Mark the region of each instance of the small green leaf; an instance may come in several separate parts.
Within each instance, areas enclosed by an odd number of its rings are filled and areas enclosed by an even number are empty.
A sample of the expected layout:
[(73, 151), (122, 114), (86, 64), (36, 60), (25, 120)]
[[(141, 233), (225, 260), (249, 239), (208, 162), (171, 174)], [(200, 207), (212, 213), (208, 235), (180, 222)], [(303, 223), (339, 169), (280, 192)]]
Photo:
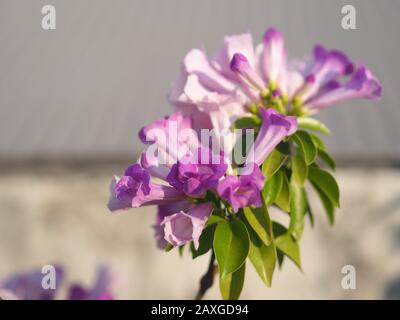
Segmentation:
[(302, 150), (306, 164), (309, 165), (314, 162), (317, 155), (317, 149), (312, 139), (310, 134), (305, 131), (297, 131), (293, 136), (293, 138), (296, 143), (300, 148)]
[(275, 174), (266, 182), (262, 192), (262, 195), (267, 205), (271, 205), (275, 200), (279, 194), (282, 188), (283, 183), (283, 179), (282, 175), (278, 173)]
[(335, 207), (331, 200), (325, 195), (325, 194), (316, 184), (312, 183), (313, 186), (317, 193), (326, 212), (328, 219), (330, 225), (333, 225), (335, 221)]
[(184, 251), (185, 245), (181, 245), (183, 246), (179, 246), (178, 250), (180, 258), (181, 256), (182, 258)]
[(168, 242), (166, 245), (165, 250), (167, 252), (171, 251), (174, 247), (171, 243)]
[(304, 219), (306, 211), (306, 197), (304, 188), (300, 185), (292, 177), (290, 185), (291, 200), (290, 203), (290, 216), (289, 233), (294, 233), (299, 240), (301, 237), (304, 226)]
[(285, 256), (282, 251), (278, 250), (276, 250), (277, 256), (277, 258), (279, 269), (281, 269), (284, 261)]
[(320, 149), (318, 149), (318, 157), (333, 170), (337, 169), (336, 168), (336, 165), (335, 160), (331, 157), (327, 151)]
[(336, 207), (340, 207), (339, 192), (339, 188), (336, 181), (332, 175), (328, 172), (318, 168), (314, 167), (309, 167), (309, 174), (308, 179), (320, 189), (320, 191), (324, 193)]
[(210, 215), (208, 219), (206, 225), (210, 225), (222, 222), (223, 222), (227, 221), (222, 217), (215, 215)]
[(196, 250), (192, 241), (191, 246), (192, 258), (194, 259), (208, 252), (213, 246), (213, 242), (215, 230), (216, 228), (216, 224), (213, 224), (206, 227), (205, 228), (202, 232), (199, 241), (199, 248)]
[(330, 131), (328, 127), (320, 121), (316, 119), (308, 117), (298, 117), (298, 127), (304, 129), (309, 129), (320, 132), (326, 134), (330, 134)]
[(268, 246), (267, 246), (262, 242), (254, 231), (250, 230), (249, 232), (250, 236), (250, 247), (249, 258), (255, 269), (264, 283), (269, 287), (272, 285), (272, 279), (277, 259), (276, 250), (275, 246), (273, 242)]
[(289, 182), (287, 176), (282, 171), (278, 171), (280, 172), (276, 173), (282, 175), (282, 186), (280, 192), (276, 198), (275, 200), (275, 204), (285, 212), (289, 212), (290, 210), (290, 191)]
[(260, 208), (245, 207), (243, 210), (244, 215), (247, 221), (252, 228), (266, 245), (270, 244), (272, 240), (271, 226), (271, 222), (268, 211), (266, 206), (263, 206)]
[(253, 116), (245, 117), (239, 119), (235, 121), (234, 128), (239, 129), (252, 128), (260, 126), (261, 122), (261, 120), (258, 116), (254, 115)]
[(216, 228), (213, 244), (214, 250), (219, 267), (221, 278), (239, 269), (243, 264), (248, 256), (249, 248), (249, 236), (245, 225), (240, 220), (233, 220), (228, 222), (219, 223)]
[(296, 154), (292, 159), (292, 171), (293, 177), (299, 185), (303, 186), (306, 179), (307, 179), (308, 171), (308, 167), (306, 163), (302, 152), (296, 152)]
[(219, 280), (220, 290), (222, 296), (224, 300), (235, 300), (239, 299), (243, 287), (245, 276), (246, 265), (244, 262), (243, 265), (237, 270), (223, 277), (220, 276)]
[(262, 166), (262, 171), (264, 176), (267, 182), (274, 174), (275, 174), (288, 158), (288, 155), (284, 153), (277, 148), (276, 147), (271, 153), (264, 162)]
[(278, 250), (279, 250), (292, 260), (297, 266), (302, 271), (300, 255), (300, 250), (298, 242), (294, 238), (290, 233), (288, 233), (285, 227), (277, 223), (274, 223), (274, 230), (277, 228), (276, 225), (279, 225), (279, 229), (280, 228), (284, 230), (284, 232), (278, 236), (275, 233), (275, 244)]

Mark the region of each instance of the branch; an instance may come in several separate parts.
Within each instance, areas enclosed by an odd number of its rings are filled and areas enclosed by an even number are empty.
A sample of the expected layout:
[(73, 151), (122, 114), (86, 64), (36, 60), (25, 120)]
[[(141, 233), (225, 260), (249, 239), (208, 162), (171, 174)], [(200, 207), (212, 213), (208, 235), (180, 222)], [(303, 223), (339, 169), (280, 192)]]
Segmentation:
[(202, 300), (207, 290), (212, 287), (212, 286), (214, 282), (214, 277), (217, 272), (217, 266), (214, 264), (215, 260), (215, 255), (213, 249), (212, 252), (209, 264), (207, 271), (203, 276), (200, 281), (200, 287), (198, 292), (196, 295), (195, 300)]

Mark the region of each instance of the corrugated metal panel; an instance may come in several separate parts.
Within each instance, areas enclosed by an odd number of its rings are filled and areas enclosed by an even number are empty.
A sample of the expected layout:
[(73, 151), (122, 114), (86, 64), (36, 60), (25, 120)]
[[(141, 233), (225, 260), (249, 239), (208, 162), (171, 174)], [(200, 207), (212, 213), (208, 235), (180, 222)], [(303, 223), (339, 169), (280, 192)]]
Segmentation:
[[(334, 1), (308, 0), (304, 1), (274, 0), (245, 1), (223, 0), (190, 1), (168, 0), (113, 1), (99, 0), (51, 1), (57, 10), (57, 30), (43, 31), (40, 26), (42, 6), (49, 1), (33, 0), (25, 1), (1, 0), (0, 7), (0, 158), (64, 156), (71, 157), (116, 157), (135, 153), (140, 146), (135, 134), (142, 125), (171, 110), (165, 99), (169, 86), (177, 74), (181, 59), (190, 48), (203, 43), (211, 55), (221, 45), (223, 36), (250, 30), (259, 40), (266, 27), (273, 25), (284, 31), (291, 57), (305, 55), (316, 42), (343, 49), (356, 60), (364, 62), (378, 75), (384, 86), (384, 98), (379, 105), (362, 101), (342, 105), (327, 111), (321, 116), (329, 125), (335, 134), (327, 140), (337, 156), (346, 157), (400, 159), (399, 97), (400, 67), (398, 61), (400, 23), (398, 17), (400, 2), (394, 0), (376, 1)], [(357, 30), (343, 30), (340, 25), (342, 5), (350, 3), (356, 6), (357, 13)]]

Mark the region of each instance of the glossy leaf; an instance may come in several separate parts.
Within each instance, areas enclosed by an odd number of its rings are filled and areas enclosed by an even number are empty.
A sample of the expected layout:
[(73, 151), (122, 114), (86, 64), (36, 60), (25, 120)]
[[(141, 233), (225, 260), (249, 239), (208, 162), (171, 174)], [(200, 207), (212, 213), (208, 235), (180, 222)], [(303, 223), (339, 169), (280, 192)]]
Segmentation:
[(249, 236), (245, 225), (240, 220), (232, 220), (232, 221), (220, 223), (217, 225), (214, 237), (213, 245), (221, 276), (223, 277), (239, 269), (247, 258), (249, 250)]
[(282, 175), (282, 186), (280, 192), (276, 198), (275, 200), (275, 204), (285, 212), (289, 212), (290, 210), (290, 189), (289, 182), (287, 176), (282, 172), (280, 171), (277, 173)]
[(308, 179), (320, 189), (320, 191), (324, 193), (336, 207), (340, 207), (339, 192), (339, 188), (336, 181), (332, 175), (328, 172), (323, 170), (316, 167), (309, 167), (309, 174)]
[(203, 230), (199, 240), (199, 248), (196, 250), (194, 247), (193, 243), (191, 243), (191, 247), (192, 257), (194, 259), (208, 252), (213, 247), (213, 243), (214, 235), (216, 227), (216, 223), (208, 226)]
[(294, 237), (288, 232), (287, 231), (285, 227), (277, 223), (274, 223), (274, 230), (276, 230), (277, 226), (277, 224), (281, 230), (282, 228), (284, 232), (283, 232), (279, 235), (275, 234), (275, 244), (277, 249), (279, 250), (292, 260), (297, 266), (301, 271), (301, 269), (300, 248), (298, 243)]
[(206, 225), (210, 225), (222, 222), (225, 222), (226, 221), (223, 217), (215, 215), (210, 215), (208, 219)]
[(307, 178), (308, 174), (308, 167), (306, 163), (302, 152), (296, 152), (296, 154), (292, 159), (292, 170), (293, 178), (296, 180), (297, 184), (301, 185), (302, 186)]
[(313, 186), (317, 193), (326, 212), (330, 225), (333, 225), (335, 221), (335, 207), (331, 200), (325, 195), (325, 194), (316, 184), (312, 183)]
[(272, 285), (272, 279), (277, 259), (276, 250), (275, 246), (273, 242), (268, 246), (265, 245), (253, 231), (249, 231), (250, 237), (250, 247), (249, 258), (255, 269), (258, 274), (264, 283), (269, 287)]
[(220, 289), (223, 299), (228, 300), (235, 300), (239, 299), (243, 287), (245, 276), (246, 265), (244, 262), (241, 267), (237, 270), (223, 277), (220, 276), (219, 281)]
[(263, 205), (261, 208), (257, 208), (247, 207), (243, 209), (244, 216), (251, 227), (257, 234), (262, 241), (267, 245), (271, 244), (272, 239), (272, 235), (271, 222), (268, 211), (267, 207)]
[(305, 161), (307, 165), (309, 165), (314, 162), (317, 155), (317, 149), (309, 133), (308, 133), (304, 131), (297, 131), (293, 136), (294, 140), (301, 150), (303, 152)]
[(329, 134), (330, 132), (329, 128), (323, 123), (320, 121), (314, 118), (306, 117), (298, 117), (298, 127), (304, 129), (309, 129), (320, 132), (325, 134)]
[(289, 233), (294, 233), (299, 240), (301, 237), (304, 226), (304, 219), (306, 211), (306, 196), (304, 188), (300, 185), (292, 178), (291, 180), (290, 187), (291, 198), (290, 205), (290, 216)]
[(262, 171), (264, 176), (267, 182), (274, 174), (275, 174), (288, 158), (288, 155), (284, 153), (277, 148), (276, 147), (271, 153), (264, 162), (262, 166)]
[(262, 195), (265, 200), (266, 204), (269, 205), (273, 203), (279, 194), (282, 188), (283, 183), (283, 179), (282, 174), (278, 173), (275, 174), (266, 182), (262, 192)]
[(329, 155), (329, 153), (324, 150), (320, 149), (318, 149), (318, 157), (333, 170), (337, 169), (336, 168), (336, 163), (334, 159)]
[(326, 148), (325, 144), (319, 136), (315, 134), (309, 133), (310, 136), (314, 144), (317, 148), (318, 149), (326, 150)]

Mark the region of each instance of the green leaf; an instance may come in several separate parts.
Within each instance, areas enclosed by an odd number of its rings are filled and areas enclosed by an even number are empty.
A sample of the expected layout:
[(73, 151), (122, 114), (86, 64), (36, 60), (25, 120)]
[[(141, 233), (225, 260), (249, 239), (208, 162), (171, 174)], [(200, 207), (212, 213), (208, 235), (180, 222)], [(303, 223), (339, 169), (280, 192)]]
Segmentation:
[(245, 261), (248, 255), (249, 249), (249, 236), (245, 225), (240, 220), (233, 220), (228, 222), (220, 223), (217, 225), (214, 237), (213, 245), (221, 276), (223, 277), (239, 269)]
[(293, 136), (293, 138), (296, 143), (300, 148), (302, 150), (306, 164), (309, 165), (314, 162), (317, 155), (317, 149), (312, 139), (310, 134), (305, 131), (297, 131)]
[(326, 148), (325, 144), (319, 136), (311, 133), (309, 133), (309, 134), (311, 138), (314, 143), (314, 145), (318, 148), (316, 149), (326, 150)]
[(320, 132), (326, 134), (330, 134), (330, 131), (328, 127), (320, 121), (316, 119), (308, 117), (298, 117), (298, 127), (304, 129), (309, 129)]
[(306, 179), (307, 179), (308, 171), (308, 167), (306, 163), (302, 152), (296, 152), (296, 154), (292, 159), (292, 171), (293, 177), (299, 185), (303, 186)]
[(276, 199), (280, 192), (282, 188), (283, 183), (283, 179), (282, 174), (279, 174), (279, 172), (275, 174), (266, 182), (266, 183), (263, 189), (262, 194), (263, 198), (264, 198), (267, 205), (271, 205)]
[(235, 300), (239, 299), (243, 286), (245, 277), (245, 273), (246, 265), (244, 262), (241, 267), (237, 270), (223, 277), (220, 276), (219, 282), (221, 294), (224, 300)]
[(239, 119), (235, 121), (234, 128), (239, 129), (252, 128), (260, 126), (261, 122), (261, 120), (258, 116), (254, 115), (253, 116), (245, 117)]
[(290, 187), (291, 198), (290, 205), (290, 216), (289, 233), (294, 233), (299, 240), (301, 237), (304, 226), (304, 219), (306, 211), (306, 197), (304, 188), (300, 185), (292, 178), (291, 180)]
[[(286, 228), (278, 223), (274, 223), (274, 231), (278, 228), (283, 229), (284, 232), (279, 235), (275, 234), (275, 244), (278, 250), (279, 250), (292, 260), (300, 270), (302, 270), (301, 263), (300, 254), (300, 250), (299, 245), (295, 238), (289, 233), (287, 232)], [(276, 226), (278, 225), (279, 227)]]
[(282, 177), (282, 186), (280, 192), (276, 198), (275, 200), (275, 204), (284, 211), (289, 212), (290, 210), (290, 191), (289, 182), (287, 176), (281, 171), (280, 171), (276, 174), (280, 174)]
[(227, 221), (222, 217), (215, 215), (210, 215), (208, 219), (206, 225), (210, 225), (222, 222), (223, 222)]
[(262, 166), (262, 171), (264, 176), (267, 182), (274, 174), (275, 174), (288, 158), (288, 155), (284, 153), (277, 148), (276, 147), (271, 153), (264, 162)]
[(249, 232), (250, 236), (250, 247), (249, 258), (255, 269), (258, 274), (264, 283), (269, 287), (272, 285), (272, 279), (277, 259), (275, 244), (272, 242), (268, 247), (262, 242), (254, 231), (250, 230)]
[(213, 247), (213, 243), (214, 235), (216, 227), (216, 224), (214, 224), (207, 226), (202, 232), (199, 241), (199, 248), (196, 250), (192, 241), (191, 246), (192, 258), (194, 259), (208, 252)]
[(276, 250), (277, 256), (277, 258), (279, 269), (281, 269), (284, 261), (285, 256), (282, 251), (278, 250)]
[(305, 192), (306, 204), (306, 213), (308, 216), (310, 221), (311, 227), (314, 227), (314, 215), (308, 198), (307, 193), (308, 192)]
[(174, 247), (171, 243), (167, 243), (165, 248), (165, 252), (167, 252), (171, 251)]
[(325, 194), (316, 184), (312, 183), (313, 186), (317, 193), (326, 212), (328, 219), (330, 225), (333, 225), (335, 221), (335, 207), (331, 200), (325, 195)]
[(309, 175), (308, 177), (311, 182), (316, 185), (333, 204), (334, 206), (338, 207), (340, 206), (339, 193), (339, 188), (336, 181), (332, 175), (328, 172), (318, 168), (314, 167), (309, 167)]
[(181, 256), (182, 258), (184, 251), (185, 245), (181, 245), (183, 246), (179, 246), (178, 250), (180, 258)]
[(320, 149), (318, 149), (318, 157), (333, 170), (337, 169), (336, 168), (336, 165), (335, 160), (331, 157), (327, 151)]
[(260, 208), (245, 207), (243, 210), (244, 215), (247, 221), (252, 228), (266, 245), (270, 244), (272, 240), (272, 235), (271, 222), (268, 211), (266, 205), (264, 205)]

